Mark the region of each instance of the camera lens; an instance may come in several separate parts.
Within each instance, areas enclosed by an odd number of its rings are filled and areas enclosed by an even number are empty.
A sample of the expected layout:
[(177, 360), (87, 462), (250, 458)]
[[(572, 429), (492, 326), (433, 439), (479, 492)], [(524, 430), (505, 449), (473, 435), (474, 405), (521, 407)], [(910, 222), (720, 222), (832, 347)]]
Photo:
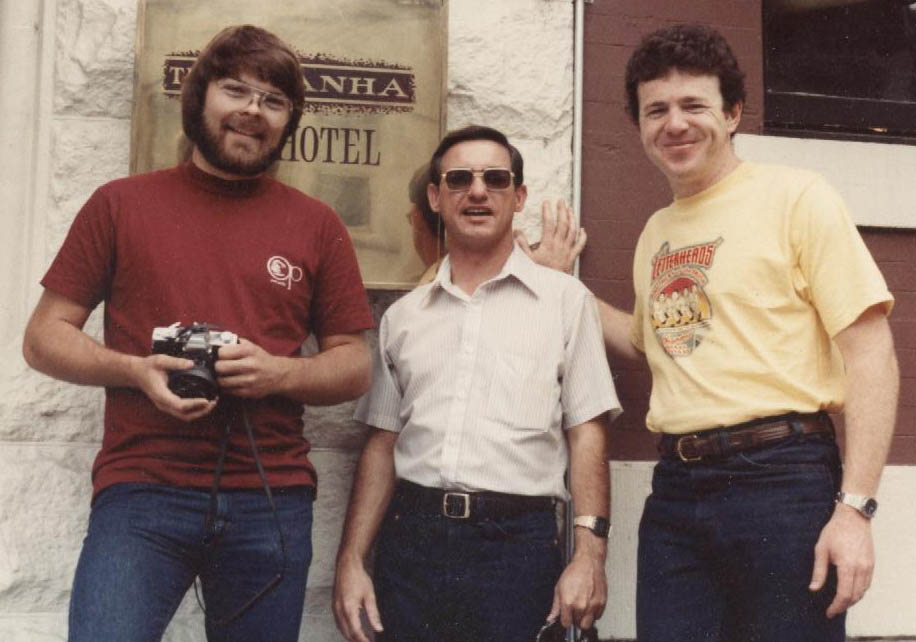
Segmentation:
[(169, 372), (168, 386), (176, 395), (182, 398), (204, 398), (211, 400), (217, 397), (218, 387), (211, 369), (205, 364), (196, 364), (187, 370)]

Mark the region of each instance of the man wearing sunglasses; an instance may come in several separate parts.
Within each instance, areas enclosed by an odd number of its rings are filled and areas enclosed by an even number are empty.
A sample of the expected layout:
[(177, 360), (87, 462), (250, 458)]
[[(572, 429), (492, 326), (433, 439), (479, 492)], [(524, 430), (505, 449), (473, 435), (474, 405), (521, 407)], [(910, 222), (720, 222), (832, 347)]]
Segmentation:
[[(731, 145), (745, 102), (744, 76), (731, 49), (719, 33), (699, 25), (674, 25), (646, 36), (628, 62), (626, 80), (629, 113), (639, 130), (645, 153), (667, 178), (675, 200), (649, 218), (636, 246), (633, 273), (636, 300), (633, 315), (602, 305), (608, 349), (621, 356), (647, 360), (653, 376), (647, 426), (659, 435), (660, 458), (640, 524), (637, 583), (637, 638), (642, 642), (843, 642), (845, 610), (861, 598), (869, 586), (874, 560), (870, 522), (877, 507), (875, 495), (895, 422), (899, 374), (887, 318), (894, 300), (836, 191), (814, 172), (740, 161)], [(846, 451), (842, 468), (829, 412), (845, 411)]]
[[(588, 629), (603, 610), (606, 597), (605, 562), (610, 502), (605, 427), (620, 410), (605, 356), (594, 298), (577, 280), (558, 271), (536, 265), (514, 241), (511, 221), (526, 199), (521, 155), (499, 131), (474, 125), (445, 135), (432, 157), (427, 198), (446, 226), (450, 251), (432, 282), (414, 289), (389, 308), (381, 323), (372, 387), (357, 407), (356, 418), (372, 427), (359, 462), (337, 563), (334, 608), (338, 626), (350, 642), (367, 642), (360, 618), (364, 615), (381, 640), (531, 642), (549, 618)], [(575, 512), (575, 555), (563, 570), (557, 534), (556, 505), (571, 495)], [(374, 579), (366, 568), (372, 543), (376, 541)], [(569, 489), (563, 482), (569, 467)]]
[[(312, 507), (316, 478), (302, 431), (303, 404), (330, 404), (357, 397), (368, 387), (370, 355), (361, 333), (374, 325), (346, 229), (331, 208), (265, 175), (300, 118), (305, 90), (298, 56), (274, 35), (252, 25), (224, 29), (204, 48), (182, 86), (183, 130), (194, 146), (189, 160), (177, 167), (114, 181), (98, 189), (77, 215), (66, 241), (42, 282), (45, 288), (27, 329), (23, 352), (31, 366), (65, 381), (106, 387), (104, 437), (93, 468), (94, 495), (88, 530), (76, 572), (70, 608), (69, 639), (74, 642), (159, 640), (186, 591), (199, 576), (208, 640), (298, 641), (311, 548)], [(152, 330), (178, 321), (183, 327), (198, 322), (217, 325), (241, 337), (240, 343), (221, 346), (214, 366), (220, 398), (182, 398), (168, 386), (169, 373), (189, 368), (194, 362), (150, 351)], [(104, 300), (104, 346), (81, 331), (92, 309)], [(320, 350), (313, 356), (301, 357), (302, 343), (314, 332)]]

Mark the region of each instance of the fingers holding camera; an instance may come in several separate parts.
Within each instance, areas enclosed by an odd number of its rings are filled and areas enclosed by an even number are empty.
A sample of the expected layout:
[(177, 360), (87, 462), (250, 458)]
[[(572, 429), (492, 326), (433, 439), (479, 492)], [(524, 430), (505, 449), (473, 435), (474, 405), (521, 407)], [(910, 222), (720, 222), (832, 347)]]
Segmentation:
[(244, 398), (260, 398), (277, 392), (286, 374), (284, 365), (285, 359), (272, 355), (259, 346), (245, 339), (240, 339), (238, 344), (228, 345), (220, 348), (215, 366), (219, 387), (225, 393)]
[(134, 377), (137, 386), (153, 403), (158, 409), (185, 422), (191, 422), (210, 413), (216, 407), (216, 402), (201, 398), (185, 399), (178, 396), (168, 388), (168, 372), (187, 369), (194, 365), (193, 361), (161, 354), (154, 354), (135, 361)]

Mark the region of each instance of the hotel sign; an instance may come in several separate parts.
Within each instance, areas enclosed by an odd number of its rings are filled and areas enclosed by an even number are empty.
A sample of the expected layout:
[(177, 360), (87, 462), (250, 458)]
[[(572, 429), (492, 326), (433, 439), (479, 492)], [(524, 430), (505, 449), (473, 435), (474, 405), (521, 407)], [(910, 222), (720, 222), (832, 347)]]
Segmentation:
[(350, 230), (367, 288), (411, 288), (424, 269), (412, 246), (412, 233), (403, 215), (409, 208), (406, 185), (418, 166), (427, 161), (443, 130), (447, 8), (445, 0), (337, 0), (331, 13), (325, 0), (299, 0), (256, 4), (237, 0), (214, 0), (205, 4), (171, 0), (141, 0), (139, 9), (131, 148), (131, 172), (141, 172), (171, 166), (187, 157), (189, 147), (181, 132), (180, 89), (200, 50), (220, 29), (233, 24), (255, 24), (276, 33), (299, 54), (306, 91), (303, 117), (275, 165), (275, 177), (333, 206)]

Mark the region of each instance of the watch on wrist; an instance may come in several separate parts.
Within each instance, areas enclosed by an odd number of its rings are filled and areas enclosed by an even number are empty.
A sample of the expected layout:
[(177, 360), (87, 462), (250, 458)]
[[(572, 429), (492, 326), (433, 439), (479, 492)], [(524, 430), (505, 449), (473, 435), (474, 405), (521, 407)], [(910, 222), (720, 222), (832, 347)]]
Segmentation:
[(599, 537), (608, 538), (610, 534), (611, 528), (610, 522), (607, 518), (593, 515), (577, 516), (573, 522), (574, 526), (586, 528)]
[(851, 494), (841, 491), (836, 494), (836, 502), (847, 505), (855, 509), (868, 519), (872, 519), (877, 511), (878, 503), (874, 498), (868, 496)]

